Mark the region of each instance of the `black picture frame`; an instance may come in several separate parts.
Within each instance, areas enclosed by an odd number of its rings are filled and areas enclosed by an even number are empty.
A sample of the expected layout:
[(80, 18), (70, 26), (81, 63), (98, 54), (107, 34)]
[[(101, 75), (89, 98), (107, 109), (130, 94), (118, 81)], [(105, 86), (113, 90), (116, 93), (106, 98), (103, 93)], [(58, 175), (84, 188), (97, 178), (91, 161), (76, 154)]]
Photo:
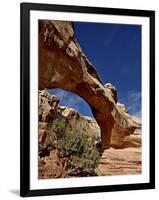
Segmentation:
[[(63, 5), (36, 4), (34, 3), (21, 3), (20, 8), (21, 17), (20, 15), (21, 35), (21, 60), (20, 65), (21, 69), (20, 94), (21, 101), (20, 110), (21, 110), (20, 117), (21, 120), (20, 125), (20, 134), (21, 132), (20, 141), (20, 195), (23, 197), (33, 196), (54, 195), (68, 194), (85, 193), (107, 192), (112, 191), (134, 190), (147, 189), (151, 189), (155, 188), (155, 11), (143, 10), (120, 9), (114, 8), (90, 7)], [(31, 190), (30, 187), (30, 136), (29, 132), (30, 122), (29, 112), (30, 114), (30, 75), (29, 77), (30, 69), (30, 54), (29, 56), (30, 46), (29, 42), (30, 40), (30, 10), (57, 11), (64, 12), (87, 13), (114, 15), (133, 16), (148, 17), (150, 20), (150, 65), (150, 72), (149, 76), (150, 80), (150, 118), (149, 116), (150, 127), (149, 134), (151, 131), (149, 144), (150, 146), (150, 179), (148, 183), (125, 184), (119, 185), (106, 185), (98, 186), (82, 187), (50, 189), (43, 189)]]

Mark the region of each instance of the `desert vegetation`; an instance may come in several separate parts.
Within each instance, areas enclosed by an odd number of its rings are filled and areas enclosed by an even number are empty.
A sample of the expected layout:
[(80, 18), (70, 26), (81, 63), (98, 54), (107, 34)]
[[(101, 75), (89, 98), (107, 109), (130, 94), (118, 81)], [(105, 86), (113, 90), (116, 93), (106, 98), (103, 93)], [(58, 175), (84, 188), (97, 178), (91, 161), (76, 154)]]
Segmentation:
[[(82, 130), (72, 128), (66, 121), (65, 119), (61, 120), (56, 119), (52, 122), (48, 124), (47, 131), (47, 136), (44, 144), (39, 144), (39, 155), (42, 162), (40, 162), (40, 166), (41, 168), (44, 163), (43, 157), (51, 155), (50, 154), (51, 151), (52, 153), (52, 164), (53, 166), (55, 161), (56, 162), (61, 163), (61, 169), (62, 171), (61, 176), (65, 177), (80, 176), (95, 176), (96, 174), (95, 169), (99, 163), (100, 158), (99, 153), (96, 147), (94, 139), (89, 137), (81, 131)], [(43, 178), (43, 174), (45, 174), (44, 176), (46, 179), (46, 171), (41, 169), (39, 172), (39, 176)], [(47, 178), (52, 178), (52, 174), (50, 177), (47, 174)], [(54, 168), (52, 165), (52, 170), (54, 170)]]

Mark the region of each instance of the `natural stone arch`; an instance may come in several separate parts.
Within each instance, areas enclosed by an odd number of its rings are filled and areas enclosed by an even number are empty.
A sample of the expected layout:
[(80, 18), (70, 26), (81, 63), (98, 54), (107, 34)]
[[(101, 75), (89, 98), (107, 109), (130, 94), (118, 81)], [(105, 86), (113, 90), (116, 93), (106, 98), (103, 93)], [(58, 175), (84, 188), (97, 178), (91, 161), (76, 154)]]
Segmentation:
[(94, 68), (88, 60), (82, 51), (75, 37), (75, 33), (71, 22), (53, 21), (49, 21), (45, 20), (39, 22), (39, 89), (49, 88), (50, 89), (59, 88), (67, 90), (72, 92), (78, 95), (84, 99), (90, 106), (93, 114), (95, 118), (101, 129), (101, 133), (102, 145), (103, 149), (110, 147), (111, 135), (114, 134), (121, 129), (127, 133), (133, 132), (132, 126), (129, 122), (122, 114), (118, 109), (116, 105), (116, 96), (111, 92), (109, 87), (105, 87)]

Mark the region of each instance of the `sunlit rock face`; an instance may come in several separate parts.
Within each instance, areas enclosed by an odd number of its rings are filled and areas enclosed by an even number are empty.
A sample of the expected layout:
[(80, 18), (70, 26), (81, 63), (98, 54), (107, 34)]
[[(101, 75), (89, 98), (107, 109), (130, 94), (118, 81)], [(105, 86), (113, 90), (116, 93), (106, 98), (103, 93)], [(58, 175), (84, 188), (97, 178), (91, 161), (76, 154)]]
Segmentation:
[[(73, 26), (71, 22), (53, 21), (44, 20), (39, 22), (39, 89), (49, 88), (50, 89), (59, 88), (67, 90), (72, 92), (78, 95), (84, 99), (89, 105), (96, 120), (100, 128), (102, 144), (102, 149), (109, 148), (111, 143), (115, 145), (118, 144), (122, 145), (122, 142), (125, 137), (131, 135), (134, 131), (136, 127), (136, 123), (120, 109), (117, 105), (117, 92), (114, 86), (110, 84), (106, 85), (102, 82), (97, 72), (82, 51), (75, 37), (75, 34)], [(53, 107), (50, 112), (56, 114), (55, 110)], [(45, 121), (45, 116), (41, 117), (41, 121)], [(43, 111), (43, 113), (47, 113), (47, 111)], [(46, 109), (49, 110), (50, 106)], [(48, 118), (50, 117), (48, 113)]]

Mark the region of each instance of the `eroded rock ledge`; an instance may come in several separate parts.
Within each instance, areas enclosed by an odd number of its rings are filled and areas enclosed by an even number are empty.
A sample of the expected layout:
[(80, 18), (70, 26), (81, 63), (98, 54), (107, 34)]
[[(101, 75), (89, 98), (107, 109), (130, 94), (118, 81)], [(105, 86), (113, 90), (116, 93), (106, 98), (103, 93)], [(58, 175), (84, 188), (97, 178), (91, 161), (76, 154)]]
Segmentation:
[(110, 86), (112, 85), (104, 85), (95, 69), (88, 60), (82, 51), (75, 37), (75, 33), (71, 22), (53, 21), (49, 21), (45, 20), (39, 22), (39, 89), (50, 88), (61, 88), (72, 92), (82, 97), (90, 106), (93, 114), (101, 130), (102, 144), (103, 149), (110, 147), (111, 138), (116, 138), (119, 134), (122, 135), (121, 140), (127, 135), (127, 136), (133, 133), (137, 125), (117, 106), (117, 96), (115, 93), (115, 89)]

